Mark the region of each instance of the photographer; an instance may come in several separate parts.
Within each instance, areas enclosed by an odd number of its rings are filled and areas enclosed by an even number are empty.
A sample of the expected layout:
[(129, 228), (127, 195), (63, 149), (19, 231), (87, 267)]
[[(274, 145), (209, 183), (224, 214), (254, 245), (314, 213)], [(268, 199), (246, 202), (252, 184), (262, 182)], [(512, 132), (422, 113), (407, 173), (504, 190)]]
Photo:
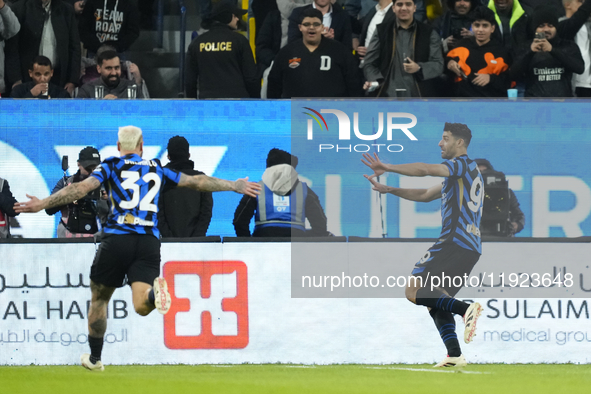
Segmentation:
[(534, 13), (531, 25), (535, 35), (533, 41), (528, 42), (526, 48), (522, 48), (511, 69), (512, 78), (517, 80), (524, 76), (526, 83), (525, 97), (573, 97), (572, 74), (580, 74), (584, 72), (584, 62), (579, 47), (572, 41), (560, 39), (557, 35), (558, 18), (552, 10), (544, 7), (538, 7)]
[[(512, 189), (508, 188), (509, 202), (509, 207), (508, 218), (509, 224), (507, 234), (509, 237), (513, 236), (523, 230), (525, 223), (525, 216), (520, 207), (520, 205)], [(481, 173), (484, 178), (487, 174), (494, 173), (502, 174), (504, 180), (504, 175), (495, 170), (489, 161), (485, 159), (475, 159), (475, 160)], [(485, 190), (486, 192), (486, 185)]]
[[(58, 228), (58, 238), (87, 237), (91, 237), (100, 230), (101, 217), (105, 217), (108, 213), (108, 208), (105, 200), (107, 196), (100, 189), (96, 189), (83, 198), (65, 206), (46, 209), (47, 215), (53, 215), (60, 210), (62, 215)], [(97, 149), (89, 146), (80, 151), (77, 163), (79, 170), (72, 176), (68, 178), (64, 177), (58, 181), (51, 194), (54, 194), (70, 184), (80, 182), (87, 178), (90, 174), (101, 162), (99, 153)]]

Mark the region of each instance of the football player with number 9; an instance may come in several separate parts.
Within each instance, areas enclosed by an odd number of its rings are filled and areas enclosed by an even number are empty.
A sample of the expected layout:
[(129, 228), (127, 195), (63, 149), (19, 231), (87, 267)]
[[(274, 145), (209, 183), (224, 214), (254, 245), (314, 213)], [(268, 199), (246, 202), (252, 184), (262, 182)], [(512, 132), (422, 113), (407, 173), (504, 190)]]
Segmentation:
[[(443, 278), (469, 275), (481, 254), (480, 222), (482, 213), (482, 203), (484, 194), (482, 177), (476, 163), (467, 156), (467, 149), (472, 137), (471, 130), (464, 124), (447, 122), (439, 145), (444, 162), (440, 164), (415, 163), (395, 165), (382, 163), (377, 155), (372, 156), (365, 152), (361, 161), (374, 171), (373, 175), (363, 175), (373, 184), (373, 189), (381, 193), (389, 193), (411, 201), (428, 202), (441, 198), (442, 230), (438, 240), (415, 266), (412, 273), (416, 280), (410, 280), (406, 290), (406, 298), (417, 305), (426, 306), (447, 349), (448, 356), (434, 367), (461, 367), (467, 364), (466, 360), (461, 351), (455, 330), (454, 313), (463, 316), (465, 325), (464, 342), (470, 343), (475, 335), (476, 323), (483, 309), (479, 303), (468, 304), (453, 298), (461, 288)], [(390, 187), (379, 183), (374, 179), (385, 172), (392, 172), (408, 176), (430, 176), (443, 177), (444, 181), (428, 189), (407, 189)]]

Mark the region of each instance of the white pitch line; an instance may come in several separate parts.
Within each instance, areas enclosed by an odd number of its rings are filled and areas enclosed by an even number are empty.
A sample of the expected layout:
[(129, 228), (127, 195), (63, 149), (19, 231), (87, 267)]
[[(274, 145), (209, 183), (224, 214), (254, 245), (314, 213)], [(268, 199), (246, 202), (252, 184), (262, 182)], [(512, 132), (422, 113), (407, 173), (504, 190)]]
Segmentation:
[(231, 365), (211, 365), (211, 367), (227, 368), (232, 368), (235, 366)]
[(284, 367), (289, 368), (315, 368), (315, 366), (304, 366), (306, 365), (298, 366), (291, 366), (287, 365)]
[(371, 369), (385, 369), (392, 370), (415, 371), (423, 372), (444, 373), (455, 373), (478, 374), (490, 374), (490, 372), (467, 371), (459, 369), (453, 370), (445, 369), (447, 370), (437, 369), (412, 368), (387, 367), (365, 367)]

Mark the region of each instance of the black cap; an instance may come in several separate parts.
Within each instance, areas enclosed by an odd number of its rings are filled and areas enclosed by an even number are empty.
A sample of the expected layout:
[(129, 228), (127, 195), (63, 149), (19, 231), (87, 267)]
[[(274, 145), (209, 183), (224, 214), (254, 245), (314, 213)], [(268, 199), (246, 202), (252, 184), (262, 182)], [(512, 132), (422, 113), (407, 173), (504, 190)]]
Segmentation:
[(245, 15), (248, 11), (240, 8), (235, 5), (226, 2), (222, 0), (213, 6), (213, 10), (208, 19), (210, 21), (217, 21), (224, 24), (229, 24), (232, 20), (232, 14), (240, 18), (241, 16)]
[(282, 164), (286, 164), (291, 165), (295, 169), (298, 164), (298, 160), (297, 156), (292, 155), (288, 152), (277, 148), (274, 148), (269, 151), (266, 162), (266, 167), (268, 168), (277, 165)]
[(189, 143), (184, 137), (180, 136), (175, 136), (170, 138), (167, 146), (168, 154), (171, 160), (185, 160), (190, 157), (189, 148)]
[(81, 150), (79, 154), (78, 163), (84, 168), (91, 166), (97, 166), (101, 161), (99, 152), (95, 147), (88, 146)]

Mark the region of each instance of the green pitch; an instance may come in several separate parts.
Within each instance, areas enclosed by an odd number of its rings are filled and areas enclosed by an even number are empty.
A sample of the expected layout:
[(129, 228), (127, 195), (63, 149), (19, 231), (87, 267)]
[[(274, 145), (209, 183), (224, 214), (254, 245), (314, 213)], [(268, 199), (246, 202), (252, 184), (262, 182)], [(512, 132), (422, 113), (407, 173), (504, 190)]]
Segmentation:
[(307, 366), (273, 364), (269, 365), (136, 366), (107, 366), (103, 373), (90, 372), (78, 366), (50, 366), (0, 367), (0, 392), (7, 394), (57, 393), (62, 394), (146, 394), (150, 393), (179, 394), (186, 393), (249, 394), (352, 393), (421, 393), (438, 394), (445, 393), (496, 394), (525, 393), (587, 393), (591, 384), (591, 365), (470, 365), (461, 372), (452, 372), (448, 369), (433, 372), (431, 365), (393, 365), (381, 366), (359, 365)]

